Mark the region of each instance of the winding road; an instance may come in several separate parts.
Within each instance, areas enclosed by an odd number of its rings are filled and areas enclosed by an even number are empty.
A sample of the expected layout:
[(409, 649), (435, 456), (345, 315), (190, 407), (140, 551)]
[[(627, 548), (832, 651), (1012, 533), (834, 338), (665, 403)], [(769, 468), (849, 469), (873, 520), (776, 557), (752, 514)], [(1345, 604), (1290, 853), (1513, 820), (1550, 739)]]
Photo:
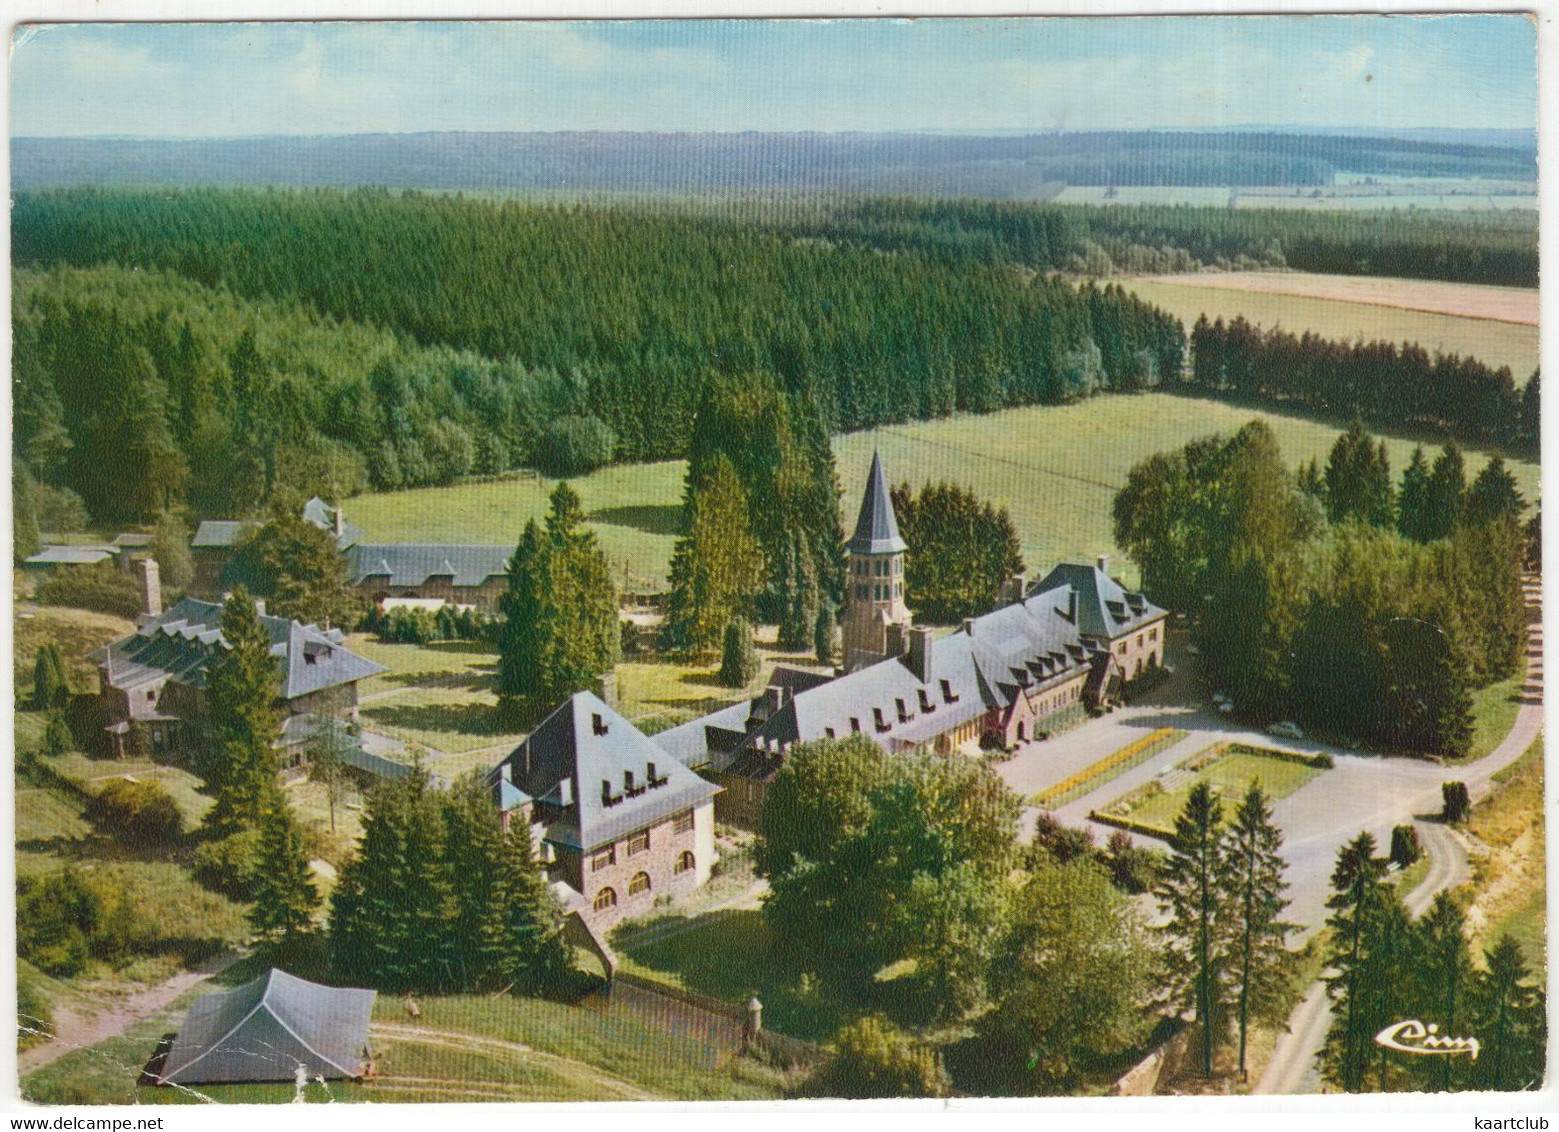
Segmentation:
[[(1451, 774), (1466, 783), (1474, 803), (1491, 793), (1494, 775), (1516, 761), (1527, 751), (1542, 729), (1543, 639), (1540, 587), (1537, 578), (1524, 579), (1528, 616), (1528, 663), (1521, 704), (1509, 733), (1495, 750), (1480, 760), (1450, 770), (1431, 764), (1421, 764), (1422, 787), (1405, 789), (1386, 800), (1349, 793), (1344, 783), (1330, 783), (1327, 788), (1342, 824), (1372, 831), (1379, 842), (1392, 825), (1412, 819), (1430, 863), (1428, 875), (1404, 900), (1415, 917), (1423, 912), (1438, 893), (1455, 889), (1472, 879), (1466, 848), (1454, 830), (1437, 822), (1422, 819), (1440, 808), (1439, 783)], [(1317, 1058), (1332, 1022), (1324, 984), (1317, 982), (1309, 988), (1289, 1020), (1288, 1032), (1281, 1034), (1266, 1068), (1252, 1092), (1260, 1095), (1320, 1092)], [(1284, 846), (1290, 855), (1290, 878), (1304, 881), (1294, 886), (1296, 918), (1315, 927), (1318, 923), (1313, 906), (1318, 898), (1323, 905), (1331, 868), (1318, 850), (1328, 843), (1327, 858), (1340, 843), (1318, 829), (1298, 845), (1310, 862), (1296, 878), (1294, 846)], [(1291, 802), (1305, 794), (1303, 790), (1284, 802)], [(1313, 785), (1336, 776), (1327, 775)], [(1283, 815), (1275, 810), (1281, 826)]]

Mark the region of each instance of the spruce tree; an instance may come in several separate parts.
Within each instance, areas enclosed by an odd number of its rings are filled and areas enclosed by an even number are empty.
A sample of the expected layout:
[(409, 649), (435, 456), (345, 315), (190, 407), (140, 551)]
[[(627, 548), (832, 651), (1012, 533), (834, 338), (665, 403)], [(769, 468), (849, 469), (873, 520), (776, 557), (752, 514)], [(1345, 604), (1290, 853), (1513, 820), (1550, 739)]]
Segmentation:
[(789, 567), (786, 576), (785, 602), (779, 625), (778, 643), (782, 649), (792, 652), (808, 651), (812, 644), (820, 598), (815, 565), (804, 532), (795, 532), (790, 541)]
[(331, 902), (330, 927), (332, 966), (344, 981), (395, 992), (447, 989), (455, 984), (451, 925), (455, 919), (455, 903), (443, 854), (441, 813), (426, 771), (419, 765), (405, 778), (382, 782), (369, 793), (358, 852), (342, 866)]
[(1515, 478), (1506, 466), (1502, 456), (1495, 454), (1475, 478), (1464, 497), (1462, 520), (1470, 525), (1481, 527), (1499, 519), (1518, 521), (1527, 504), (1516, 486)]
[(1165, 928), (1165, 969), (1169, 999), (1179, 1008), (1192, 1011), (1201, 1030), (1200, 1057), (1203, 1076), (1212, 1077), (1214, 1050), (1227, 1034), (1231, 931), (1233, 919), (1229, 849), (1224, 833), (1220, 800), (1206, 782), (1197, 782), (1176, 822), (1169, 856), (1155, 892), (1169, 918)]
[(1481, 1040), (1480, 1054), (1472, 1067), (1471, 1088), (1496, 1092), (1541, 1089), (1546, 1068), (1547, 1034), (1546, 997), (1540, 981), (1529, 981), (1531, 974), (1519, 944), (1507, 934), (1485, 953), (1486, 970), (1475, 974), (1470, 1006), (1473, 1025)]
[(664, 642), (669, 650), (687, 654), (704, 654), (714, 647), (732, 617), (748, 615), (763, 582), (764, 558), (749, 525), (747, 495), (725, 453), (716, 453), (701, 479), (695, 481), (689, 468), (684, 505), (684, 532), (673, 549)]
[(1397, 504), (1397, 530), (1403, 536), (1417, 542), (1429, 542), (1426, 510), (1428, 506), (1429, 467), (1421, 445), (1415, 447), (1409, 462), (1403, 473)]
[(479, 954), (486, 985), (482, 989), (511, 987), (533, 993), (558, 989), (570, 969), (572, 955), (563, 934), (561, 910), (534, 855), (530, 829), (518, 823), (503, 834), (498, 844), (497, 873), (478, 931)]
[(540, 527), (532, 519), (527, 524), (508, 564), (506, 588), (499, 601), (499, 622), (497, 640), (499, 657), (496, 688), (501, 704), (512, 705), (540, 693), (542, 681), (544, 625), (545, 553)]
[(1323, 1072), (1346, 1092), (1361, 1092), (1373, 1048), (1371, 1023), (1374, 1019), (1370, 997), (1375, 973), (1369, 962), (1381, 911), (1389, 891), (1384, 883), (1385, 861), (1376, 856), (1375, 840), (1366, 831), (1339, 851), (1327, 905), (1332, 913), (1327, 922), (1333, 932), (1330, 965), (1334, 973), (1324, 979), (1333, 1002), (1333, 1024), (1323, 1054)]
[[(1404, 970), (1415, 971), (1423, 1020), (1437, 1023), (1442, 1034), (1453, 1035), (1464, 1034), (1468, 1017), (1472, 969), (1463, 910), (1449, 893), (1441, 892), (1436, 895), (1429, 909), (1416, 925), (1419, 948), (1419, 962)], [(1421, 1059), (1424, 1064), (1415, 1064), (1415, 1078), (1430, 1091), (1446, 1091), (1464, 1082), (1465, 1074), (1461, 1059), (1438, 1057)]]
[(1445, 446), (1433, 465), (1426, 488), (1422, 532), (1424, 542), (1449, 536), (1460, 515), (1465, 487), (1465, 461), (1457, 445), (1451, 441)]
[(1258, 784), (1253, 781), (1230, 826), (1228, 847), (1235, 912), (1236, 947), (1231, 974), (1237, 997), (1236, 1014), (1239, 1037), (1238, 1066), (1241, 1079), (1245, 1080), (1248, 1028), (1251, 1020), (1280, 1023), (1286, 1014), (1292, 997), (1290, 957), (1286, 947), (1286, 935), (1296, 927), (1279, 919), (1288, 902), (1281, 894), (1288, 887), (1282, 876), (1287, 863), (1281, 855), (1282, 833), (1273, 823), (1270, 803)]
[(251, 925), (270, 943), (285, 945), (310, 928), (321, 901), (311, 871), (302, 833), (285, 802), (278, 797), (262, 818), (259, 827), (259, 847), (252, 880), (253, 905), (248, 914)]
[(206, 824), (223, 829), (238, 824), (254, 826), (277, 799), (276, 766), (271, 745), (279, 735), (279, 722), (275, 705), (278, 677), (268, 638), (249, 593), (240, 585), (225, 602), (221, 622), (223, 644), (208, 670), (206, 695), (209, 737), (201, 760), (203, 776), (216, 798)]
[(63, 662), (58, 645), (53, 642), (46, 642), (38, 647), (35, 657), (33, 703), (35, 710), (51, 710), (64, 707), (69, 698), (70, 692)]

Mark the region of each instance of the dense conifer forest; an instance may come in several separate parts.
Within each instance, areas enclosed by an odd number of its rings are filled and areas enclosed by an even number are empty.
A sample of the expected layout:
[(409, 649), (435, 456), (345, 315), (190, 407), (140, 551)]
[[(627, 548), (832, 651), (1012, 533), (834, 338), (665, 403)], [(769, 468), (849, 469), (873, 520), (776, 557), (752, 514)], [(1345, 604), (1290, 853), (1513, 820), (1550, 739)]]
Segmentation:
[[(379, 191), (297, 193), (207, 190), (154, 193), (80, 190), (18, 197), (15, 211), (17, 451), (38, 478), (77, 489), (95, 515), (148, 513), (192, 491), (197, 509), (251, 508), (277, 484), (333, 492), (434, 483), (534, 462), (557, 417), (596, 417), (614, 432), (622, 461), (685, 456), (697, 401), (710, 375), (770, 373), (810, 400), (830, 430), (1077, 399), (1105, 389), (1145, 387), (1181, 370), (1185, 342), (1182, 324), (1117, 287), (1076, 287), (1001, 263), (989, 264), (812, 239), (728, 219), (577, 207), (541, 207)], [(109, 465), (145, 480), (111, 490), (101, 477)]]

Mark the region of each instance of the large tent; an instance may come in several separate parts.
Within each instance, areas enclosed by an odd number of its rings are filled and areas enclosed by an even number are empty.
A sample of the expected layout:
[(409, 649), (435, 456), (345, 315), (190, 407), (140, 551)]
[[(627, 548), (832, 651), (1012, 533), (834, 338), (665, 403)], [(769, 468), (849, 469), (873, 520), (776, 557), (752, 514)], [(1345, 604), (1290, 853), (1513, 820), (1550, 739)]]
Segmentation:
[(157, 1080), (163, 1084), (294, 1081), (301, 1065), (309, 1079), (353, 1077), (360, 1075), (368, 1042), (368, 1028), (375, 990), (326, 987), (274, 969), (237, 989), (205, 995), (194, 1002), (172, 1044)]

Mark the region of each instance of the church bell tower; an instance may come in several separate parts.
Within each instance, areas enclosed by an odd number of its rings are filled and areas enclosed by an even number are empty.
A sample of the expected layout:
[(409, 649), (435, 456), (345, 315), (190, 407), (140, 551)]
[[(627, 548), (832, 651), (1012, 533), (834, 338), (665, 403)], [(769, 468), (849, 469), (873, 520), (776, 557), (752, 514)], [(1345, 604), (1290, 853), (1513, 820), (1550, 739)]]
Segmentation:
[[(901, 646), (906, 639), (911, 616), (904, 602), (904, 556), (906, 545), (900, 536), (879, 454), (874, 454), (855, 532), (846, 545), (849, 557), (843, 632), (844, 663), (848, 670), (862, 662), (888, 655), (890, 636)], [(898, 632), (890, 634), (889, 626), (897, 626)]]

